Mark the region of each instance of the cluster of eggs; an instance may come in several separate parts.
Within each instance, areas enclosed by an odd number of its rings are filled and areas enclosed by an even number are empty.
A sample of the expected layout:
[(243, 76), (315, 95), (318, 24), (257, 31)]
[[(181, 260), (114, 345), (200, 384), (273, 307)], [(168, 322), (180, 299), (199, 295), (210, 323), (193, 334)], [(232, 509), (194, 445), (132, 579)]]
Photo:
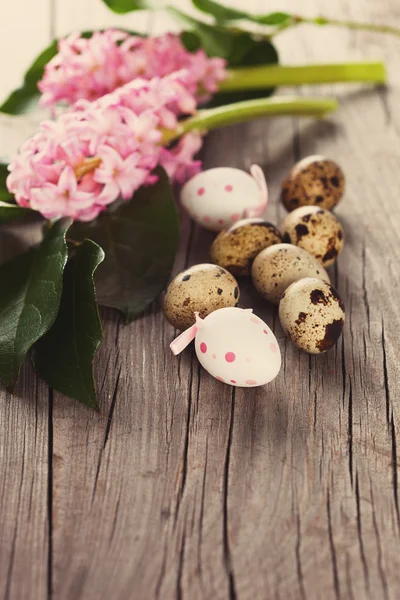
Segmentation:
[(172, 325), (183, 332), (171, 345), (172, 352), (179, 353), (193, 338), (199, 361), (214, 377), (231, 385), (248, 386), (262, 385), (273, 379), (279, 371), (281, 360), (278, 343), (269, 327), (249, 309), (237, 308), (240, 292), (236, 277), (250, 276), (257, 291), (268, 301), (279, 305), (279, 316), (284, 331), (299, 348), (310, 353), (318, 354), (331, 349), (341, 335), (344, 322), (344, 306), (325, 269), (333, 264), (343, 247), (344, 240), (343, 227), (331, 211), (344, 195), (344, 174), (337, 164), (321, 156), (312, 156), (301, 161), (293, 167), (282, 186), (281, 201), (289, 213), (278, 228), (261, 217), (268, 200), (267, 186), (261, 169), (253, 165), (250, 175), (238, 169), (218, 168), (199, 173), (183, 186), (181, 195), (182, 203), (194, 219), (208, 229), (219, 232), (210, 249), (211, 264), (196, 265), (177, 275), (168, 288), (164, 301), (165, 316)]

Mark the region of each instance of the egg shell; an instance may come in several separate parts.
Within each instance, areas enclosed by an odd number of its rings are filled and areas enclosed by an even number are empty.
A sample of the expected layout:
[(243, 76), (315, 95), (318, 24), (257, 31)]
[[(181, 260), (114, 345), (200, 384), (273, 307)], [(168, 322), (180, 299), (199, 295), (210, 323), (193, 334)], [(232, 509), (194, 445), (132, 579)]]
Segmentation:
[(332, 265), (343, 248), (344, 242), (344, 233), (341, 224), (334, 214), (328, 211), (314, 206), (305, 206), (297, 209), (288, 214), (281, 224), (281, 230), (284, 242), (291, 243), (304, 249), (311, 254), (325, 266)]
[(325, 352), (334, 346), (342, 333), (345, 316), (344, 304), (335, 288), (326, 282), (316, 278), (306, 278), (298, 281), (289, 286), (282, 297), (279, 307), (279, 314), (281, 325), (294, 344), (301, 349), (309, 353), (318, 354)]
[(201, 364), (212, 376), (225, 383), (240, 387), (254, 387), (266, 384), (274, 379), (279, 372), (281, 365), (281, 356), (279, 346), (273, 333), (266, 323), (254, 314), (251, 309), (229, 308), (223, 308), (212, 313), (202, 321), (198, 325), (195, 341), (196, 354)]
[(345, 189), (345, 179), (343, 171), (337, 163), (332, 160), (320, 155), (314, 155), (305, 158), (294, 165), (289, 174), (283, 182), (282, 186), (281, 199), (283, 204), (289, 212), (301, 206), (309, 205), (313, 205), (330, 210), (336, 206), (343, 196)]
[(214, 231), (220, 231), (230, 226), (237, 221), (246, 216), (246, 211), (251, 209), (256, 211), (259, 205), (261, 213), (251, 215), (258, 216), (263, 213), (264, 207), (259, 186), (255, 178), (243, 170), (227, 167), (217, 167), (197, 174), (184, 185), (181, 191), (181, 203), (193, 219), (207, 229)]
[(211, 246), (210, 253), (211, 261), (226, 269), (236, 276), (249, 276), (251, 271), (251, 266), (255, 257), (264, 249), (274, 244), (278, 244), (282, 241), (282, 237), (279, 231), (274, 225), (259, 218), (253, 219), (245, 219), (240, 221), (226, 231), (221, 232), (216, 238)]
[(300, 279), (307, 277), (317, 277), (329, 283), (330, 279), (328, 274), (317, 259), (303, 249), (290, 244), (283, 243), (274, 245), (262, 251), (253, 262), (252, 271), (253, 284), (262, 297), (275, 304), (278, 304), (285, 291), (291, 284)]
[(219, 266), (205, 263), (193, 266), (177, 275), (170, 284), (164, 298), (164, 313), (166, 318), (171, 325), (180, 330), (184, 330), (195, 323), (195, 311), (203, 318), (219, 308), (237, 305), (240, 295), (239, 287), (235, 278), (227, 271)]

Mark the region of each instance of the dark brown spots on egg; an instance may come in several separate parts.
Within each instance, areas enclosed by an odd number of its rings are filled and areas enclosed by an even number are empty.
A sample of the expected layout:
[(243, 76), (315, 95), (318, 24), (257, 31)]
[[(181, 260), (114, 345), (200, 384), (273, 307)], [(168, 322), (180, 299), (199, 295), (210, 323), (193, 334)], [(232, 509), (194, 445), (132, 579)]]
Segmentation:
[(234, 291), (234, 295), (235, 299), (237, 299), (239, 294), (239, 290), (238, 287), (235, 287)]
[(297, 224), (295, 227), (296, 235), (297, 233), (297, 239), (300, 240), (301, 238), (309, 233), (309, 231), (308, 227), (302, 224)]
[(322, 258), (323, 263), (325, 263), (331, 260), (336, 258), (338, 254), (338, 251), (336, 247), (332, 247), (332, 245), (327, 251)]
[(190, 280), (191, 275), (189, 274), (185, 275), (182, 279), (182, 282), (186, 282), (186, 281)]
[(298, 319), (295, 321), (297, 325), (301, 325), (299, 324), (304, 323), (307, 317), (307, 314), (304, 312), (300, 312), (298, 316)]
[(337, 176), (332, 176), (330, 179), (332, 185), (336, 188), (337, 188), (341, 185), (340, 184), (339, 180)]
[(337, 235), (339, 240), (342, 240), (343, 238), (343, 232), (340, 230), (339, 230)]
[[(190, 297), (187, 297), (183, 302), (183, 306), (185, 307), (189, 305), (190, 303)], [(178, 306), (177, 307), (178, 309)]]
[(223, 289), (222, 288), (218, 288), (217, 291), (218, 295), (221, 295), (223, 293)]
[(326, 297), (323, 291), (319, 289), (314, 289), (310, 294), (310, 299), (312, 303), (312, 304), (316, 305), (320, 304), (327, 305), (329, 301)]
[(304, 215), (306, 216), (302, 217), (302, 221), (306, 223), (308, 223), (311, 217), (311, 214), (307, 214), (309, 215)]
[(324, 352), (332, 348), (337, 341), (340, 336), (342, 332), (344, 323), (343, 319), (336, 319), (330, 323), (325, 326), (325, 334), (323, 338), (317, 342), (317, 347), (320, 352)]
[(317, 204), (321, 204), (324, 200), (324, 197), (321, 195), (317, 195), (315, 199), (315, 201)]

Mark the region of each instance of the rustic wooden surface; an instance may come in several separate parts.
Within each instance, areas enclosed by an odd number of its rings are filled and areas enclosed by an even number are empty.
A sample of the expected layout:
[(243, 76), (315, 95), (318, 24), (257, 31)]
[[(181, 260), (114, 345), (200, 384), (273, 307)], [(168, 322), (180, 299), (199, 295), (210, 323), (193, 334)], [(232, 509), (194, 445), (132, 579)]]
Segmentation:
[[(265, 120), (211, 134), (204, 149), (205, 164), (248, 167), (252, 161), (263, 165), (271, 188), (270, 219), (278, 223), (283, 213), (277, 202), (280, 181), (294, 161), (313, 152), (336, 158), (348, 174), (347, 196), (337, 212), (346, 227), (347, 245), (332, 275), (348, 307), (344, 337), (333, 351), (320, 357), (307, 357), (285, 340), (274, 310), (263, 304), (246, 284), (242, 299), (273, 326), (282, 349), (284, 368), (269, 387), (247, 390), (225, 387), (202, 371), (190, 349), (176, 359), (167, 351), (174, 332), (164, 321), (158, 301), (141, 319), (126, 327), (116, 312), (103, 310), (105, 340), (97, 355), (97, 382), (105, 417), (101, 418), (51, 390), (35, 376), (27, 361), (14, 397), (0, 389), (0, 598), (6, 600), (187, 600), (396, 599), (400, 597), (399, 429), (400, 425), (399, 389), (400, 199), (400, 40), (372, 34), (308, 27), (284, 34), (277, 42), (284, 62), (383, 58), (388, 64), (391, 85), (385, 91), (351, 86), (326, 87), (321, 93), (337, 93), (342, 109), (328, 121)], [(121, 23), (157, 31), (169, 25), (162, 14), (152, 20), (144, 14), (120, 18), (107, 12), (98, 0), (38, 0), (24, 3), (22, 19), (20, 2), (8, 3), (0, 26), (1, 94), (17, 84), (24, 66), (51, 37), (74, 29)], [(400, 11), (396, 0), (325, 3), (321, 0), (302, 2), (302, 12), (400, 24)], [(175, 271), (206, 259), (211, 236), (183, 220), (183, 236)], [(0, 232), (0, 251), (3, 259), (20, 244), (34, 241), (34, 227), (27, 225)], [(301, 10), (296, 2), (288, 0), (270, 8)], [(0, 131), (1, 146), (13, 140), (3, 127)], [(265, 3), (252, 1), (255, 10)]]

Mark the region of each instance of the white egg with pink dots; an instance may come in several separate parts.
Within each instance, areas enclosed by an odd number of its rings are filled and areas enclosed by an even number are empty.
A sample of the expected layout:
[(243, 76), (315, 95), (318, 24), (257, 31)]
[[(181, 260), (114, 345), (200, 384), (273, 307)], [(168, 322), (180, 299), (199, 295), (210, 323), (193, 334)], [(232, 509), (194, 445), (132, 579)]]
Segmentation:
[(220, 381), (233, 386), (246, 387), (254, 387), (266, 384), (273, 380), (279, 373), (281, 366), (281, 355), (278, 343), (273, 333), (266, 323), (254, 314), (251, 309), (244, 309), (229, 307), (216, 310), (203, 319), (197, 317), (196, 324), (181, 334), (170, 346), (174, 354), (179, 354), (194, 338), (196, 354), (202, 366), (214, 377)]
[(214, 231), (220, 231), (229, 227), (236, 222), (243, 218), (259, 217), (264, 213), (268, 200), (268, 194), (266, 182), (262, 169), (256, 165), (251, 165), (250, 174), (242, 170), (228, 167), (219, 167), (210, 169), (197, 174), (184, 185), (181, 191), (181, 203), (193, 219), (207, 229)]

